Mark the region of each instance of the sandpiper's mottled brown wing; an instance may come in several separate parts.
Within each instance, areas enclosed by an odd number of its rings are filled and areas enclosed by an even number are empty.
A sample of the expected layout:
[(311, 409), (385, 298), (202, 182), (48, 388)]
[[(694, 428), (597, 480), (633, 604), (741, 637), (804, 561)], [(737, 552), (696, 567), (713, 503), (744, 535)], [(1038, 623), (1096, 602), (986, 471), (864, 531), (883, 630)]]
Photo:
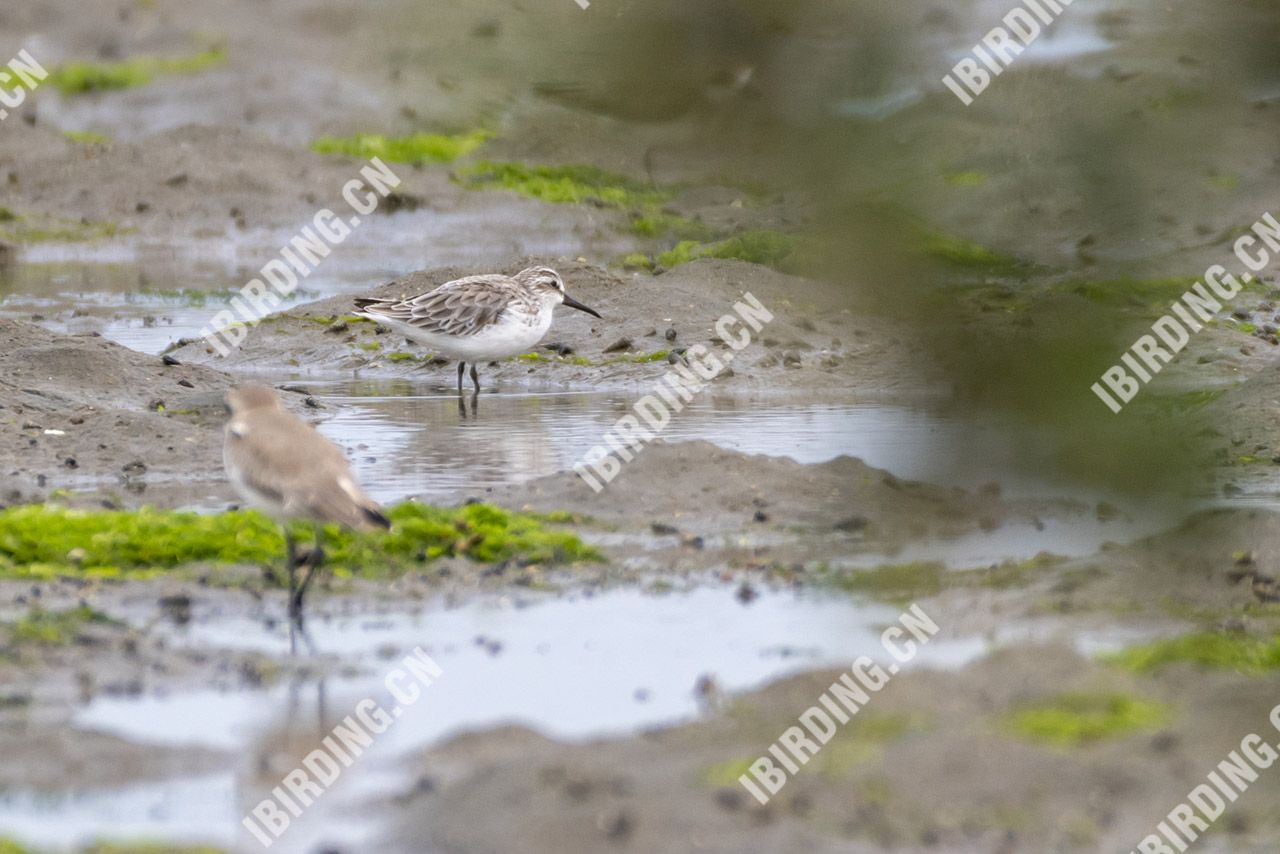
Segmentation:
[(306, 423), (284, 410), (255, 410), (232, 419), (227, 425), (226, 454), (248, 488), (281, 504), (288, 515), (334, 522), (358, 529), (373, 524), (388, 526), (377, 505), (359, 487), (341, 450)]
[(425, 294), (402, 300), (356, 300), (357, 307), (367, 314), (411, 325), (425, 332), (456, 336), (469, 336), (497, 322), (503, 313), (515, 302), (526, 307), (528, 313), (536, 313), (538, 307), (532, 304), (532, 299), (511, 277), (491, 274), (468, 277), (448, 282)]

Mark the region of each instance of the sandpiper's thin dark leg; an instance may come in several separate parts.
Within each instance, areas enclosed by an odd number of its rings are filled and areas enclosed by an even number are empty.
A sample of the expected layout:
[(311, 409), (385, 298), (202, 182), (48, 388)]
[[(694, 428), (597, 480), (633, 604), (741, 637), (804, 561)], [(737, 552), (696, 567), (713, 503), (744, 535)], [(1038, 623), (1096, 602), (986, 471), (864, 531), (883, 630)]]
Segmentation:
[[(464, 372), (466, 363), (460, 360), (458, 364), (457, 383), (457, 388), (460, 395), (462, 393)], [(474, 364), (473, 366), (473, 372), (474, 370)]]
[(470, 374), (476, 394), (480, 391), (480, 386), (476, 364), (473, 362), (470, 370)]
[(297, 547), (290, 529), (286, 526), (283, 530), (286, 544), (286, 565), (289, 581), (289, 591), (290, 615), (294, 612), (293, 604), (297, 597), (297, 583), (296, 572), (298, 564)]
[(315, 525), (315, 544), (307, 560), (309, 566), (307, 574), (291, 599), (291, 614), (301, 623), (304, 597), (312, 581), (316, 575), (324, 559), (323, 540), (323, 524), (318, 521)]

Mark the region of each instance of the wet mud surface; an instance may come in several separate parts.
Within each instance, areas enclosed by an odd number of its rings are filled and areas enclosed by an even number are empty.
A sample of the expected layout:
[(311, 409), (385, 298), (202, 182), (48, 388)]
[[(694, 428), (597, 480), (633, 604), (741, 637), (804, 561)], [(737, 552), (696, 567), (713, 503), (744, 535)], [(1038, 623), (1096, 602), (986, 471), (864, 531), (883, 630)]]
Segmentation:
[[(325, 578), (314, 593), (306, 637), (291, 636), (272, 566), (191, 566), (153, 578), (0, 578), (0, 836), (52, 851), (119, 837), (257, 851), (238, 821), (403, 654), (423, 643), (446, 674), (383, 749), (278, 843), (284, 851), (1129, 851), (1248, 732), (1268, 733), (1272, 676), (1241, 665), (1126, 668), (1105, 654), (1192, 632), (1265, 644), (1276, 635), (1279, 536), (1273, 283), (1264, 275), (1146, 391), (1186, 403), (1216, 456), (1208, 480), (1189, 481), (1166, 505), (1059, 478), (1054, 433), (1032, 423), (991, 436), (974, 429), (937, 321), (947, 319), (976, 341), (1052, 331), (1044, 306), (1097, 306), (1080, 281), (1192, 276), (1230, 257), (1232, 230), (1255, 220), (1274, 192), (1275, 93), (1225, 105), (1176, 96), (1182, 85), (1219, 72), (1215, 60), (1167, 43), (1159, 11), (1129, 10), (1065, 34), (1074, 71), (1028, 63), (963, 113), (944, 92), (907, 92), (890, 104), (841, 99), (848, 113), (884, 110), (865, 133), (901, 140), (913, 168), (867, 163), (928, 203), (931, 222), (1029, 262), (1015, 272), (963, 277), (969, 299), (897, 306), (880, 269), (846, 268), (829, 283), (737, 259), (705, 259), (648, 272), (620, 259), (665, 248), (605, 203), (549, 204), (507, 191), (468, 188), (451, 163), (391, 164), (404, 183), (280, 312), (253, 327), (230, 357), (190, 338), (321, 207), (337, 208), (363, 161), (308, 151), (321, 134), (494, 128), (485, 158), (596, 165), (674, 188), (662, 211), (723, 230), (792, 228), (815, 215), (802, 195), (740, 189), (771, 142), (712, 151), (698, 142), (736, 117), (718, 88), (618, 106), (594, 88), (565, 92), (519, 45), (579, 19), (575, 3), (541, 17), (497, 3), (445, 5), (425, 28), (405, 3), (368, 31), (355, 10), (319, 1), (214, 7), (191, 0), (124, 5), (60, 1), (0, 10), (0, 32), (57, 61), (192, 52), (210, 32), (229, 45), (225, 61), (206, 72), (78, 98), (47, 91), (0, 127), (0, 202), (6, 234), (61, 233), (0, 246), (0, 504), (225, 509), (236, 502), (221, 473), (222, 394), (236, 381), (267, 381), (285, 390), (288, 405), (344, 447), (375, 496), (572, 514), (567, 525), (605, 559), (566, 567), (440, 559), (395, 579)], [(350, 315), (354, 296), (407, 296), (479, 270), (511, 271), (550, 263), (602, 320), (563, 309), (538, 352), (483, 367), (478, 412), (455, 412), (454, 365)], [(922, 656), (874, 697), (862, 718), (762, 807), (735, 780), (857, 655), (883, 656), (878, 632), (915, 601), (944, 629)], [(724, 355), (713, 324), (749, 291), (776, 316), (685, 414), (686, 432), (649, 446), (597, 495), (569, 466), (694, 344)], [(1040, 126), (1114, 96), (1139, 104), (1122, 126), (1089, 125), (1092, 140), (1129, 139), (1124, 186), (1150, 186), (1172, 165), (1193, 177), (1145, 207), (1099, 218), (1078, 201), (1077, 188), (1116, 179), (1072, 164)], [(1163, 710), (1148, 723), (1083, 743), (1051, 744), (1014, 731), (1011, 714), (1067, 695), (1135, 698)], [(1275, 851), (1274, 777), (1263, 776), (1199, 845), (1203, 851)], [(759, 66), (750, 104), (785, 104), (801, 89), (782, 52)], [(31, 615), (88, 608), (94, 616), (47, 640), (16, 631)], [(1150, 327), (1161, 300), (1124, 292), (1121, 323)], [(743, 58), (719, 46), (696, 72), (715, 84)], [(522, 63), (520, 79), (468, 55), (480, 43)], [(1236, 129), (1210, 149), (1183, 133), (1189, 114), (1198, 126)], [(1020, 128), (991, 143), (988, 114), (1016, 107)], [(818, 14), (796, 24), (802, 46), (828, 43)], [(447, 50), (456, 73), (427, 74), (416, 58)], [(936, 49), (938, 11), (907, 24)], [(832, 426), (850, 413), (869, 411), (865, 438)], [(105, 133), (105, 143), (71, 140), (66, 130)]]

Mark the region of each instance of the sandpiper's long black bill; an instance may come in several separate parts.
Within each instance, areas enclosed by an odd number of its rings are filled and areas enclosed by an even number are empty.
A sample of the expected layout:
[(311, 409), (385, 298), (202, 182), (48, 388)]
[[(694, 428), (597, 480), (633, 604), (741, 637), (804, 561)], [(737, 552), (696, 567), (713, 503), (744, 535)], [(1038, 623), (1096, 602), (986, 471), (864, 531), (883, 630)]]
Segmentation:
[(582, 303), (566, 295), (563, 300), (564, 305), (584, 312), (600, 318), (601, 316), (598, 312)]

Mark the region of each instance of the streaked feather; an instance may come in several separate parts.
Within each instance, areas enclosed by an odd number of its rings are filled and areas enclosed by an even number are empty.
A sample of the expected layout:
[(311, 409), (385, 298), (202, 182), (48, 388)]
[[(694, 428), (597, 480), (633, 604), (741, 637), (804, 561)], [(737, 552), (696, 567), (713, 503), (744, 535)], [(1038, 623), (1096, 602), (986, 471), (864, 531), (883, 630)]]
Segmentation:
[(536, 317), (539, 311), (539, 300), (531, 291), (514, 278), (496, 273), (468, 277), (448, 282), (425, 294), (402, 300), (356, 299), (356, 308), (375, 320), (380, 317), (410, 325), (424, 332), (463, 337), (472, 335), (499, 322), (505, 313), (514, 311), (526, 317)]

